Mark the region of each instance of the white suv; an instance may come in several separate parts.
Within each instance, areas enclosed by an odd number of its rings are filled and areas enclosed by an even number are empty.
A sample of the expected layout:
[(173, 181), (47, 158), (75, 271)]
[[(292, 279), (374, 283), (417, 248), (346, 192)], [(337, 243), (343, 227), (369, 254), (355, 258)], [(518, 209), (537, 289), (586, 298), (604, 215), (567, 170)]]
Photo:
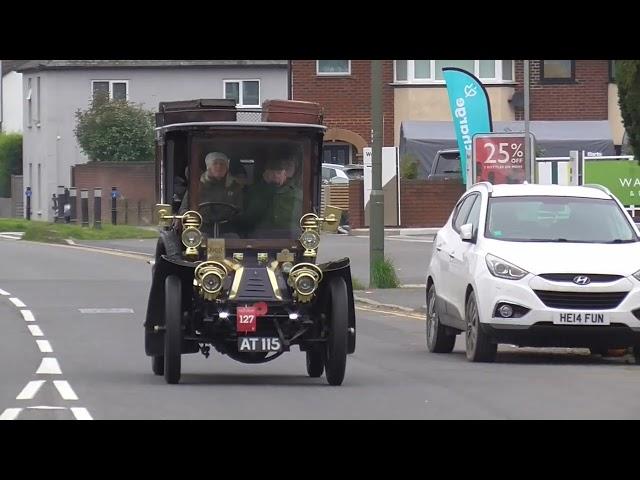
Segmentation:
[(633, 347), (636, 358), (640, 357), (640, 233), (620, 202), (603, 186), (495, 185), (480, 183), (468, 190), (456, 205), (447, 223), (437, 234), (427, 273), (427, 347), (432, 352), (447, 353), (452, 351), (457, 333), (465, 332), (467, 358), (471, 361), (494, 361), (498, 343), (535, 347), (578, 347), (600, 352), (609, 348)]

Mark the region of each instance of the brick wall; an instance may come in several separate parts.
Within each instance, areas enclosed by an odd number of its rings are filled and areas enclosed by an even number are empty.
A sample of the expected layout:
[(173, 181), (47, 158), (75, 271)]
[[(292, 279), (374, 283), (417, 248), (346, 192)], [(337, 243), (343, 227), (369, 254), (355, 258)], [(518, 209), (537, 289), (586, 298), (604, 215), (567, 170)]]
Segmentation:
[(466, 189), (461, 183), (442, 182), (436, 183), (428, 183), (424, 180), (401, 180), (401, 219), (402, 227), (442, 227), (446, 222), (454, 206)]
[[(72, 167), (72, 186), (76, 187), (78, 200), (77, 211), (80, 219), (80, 189), (89, 189), (89, 206), (90, 218), (93, 219), (93, 188), (102, 188), (102, 221), (111, 223), (111, 186), (116, 186), (121, 195), (118, 207), (120, 211), (129, 209), (126, 217), (129, 223), (138, 224), (136, 223), (147, 224), (152, 221), (149, 205), (155, 205), (155, 164), (151, 162), (140, 163), (136, 162), (126, 163), (92, 162)], [(119, 214), (118, 223), (124, 223), (124, 213)], [(142, 219), (138, 219), (138, 210), (142, 213)]]
[[(541, 79), (541, 60), (530, 60), (530, 120), (608, 120), (608, 100), (609, 66), (607, 60), (575, 60), (575, 82), (566, 84), (553, 84), (543, 83)], [(517, 86), (515, 91), (524, 91), (524, 62), (520, 60), (515, 63), (515, 71)], [(521, 121), (524, 117), (524, 109), (516, 109), (516, 119)]]
[[(291, 69), (292, 81), (292, 100), (319, 102), (323, 106), (325, 111), (324, 122), (326, 126), (348, 129), (359, 134), (367, 142), (371, 142), (371, 60), (351, 60), (351, 76), (317, 76), (316, 71), (316, 60), (293, 60)], [(394, 102), (393, 89), (390, 85), (393, 80), (393, 60), (384, 60), (383, 65), (383, 98), (384, 132), (383, 140), (384, 146), (394, 146)]]

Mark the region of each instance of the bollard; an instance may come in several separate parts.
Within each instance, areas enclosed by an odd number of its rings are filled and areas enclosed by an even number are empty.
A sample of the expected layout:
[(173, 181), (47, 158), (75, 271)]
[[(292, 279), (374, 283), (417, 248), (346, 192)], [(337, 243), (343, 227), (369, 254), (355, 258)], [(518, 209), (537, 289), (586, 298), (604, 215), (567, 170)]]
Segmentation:
[(65, 187), (62, 185), (58, 185), (57, 200), (57, 217), (56, 221), (62, 223), (64, 222), (64, 206), (66, 202), (65, 199)]
[(82, 227), (89, 227), (88, 212), (88, 189), (81, 189), (81, 223)]
[(102, 196), (101, 192), (101, 188), (94, 188), (94, 229), (101, 229), (101, 200)]
[(73, 224), (77, 223), (77, 187), (70, 187), (69, 192), (70, 197), (69, 201), (70, 205), (70, 222)]
[(117, 192), (117, 188), (116, 186), (112, 186), (111, 197), (111, 205), (112, 221), (112, 225), (116, 225), (117, 223), (117, 211), (116, 204)]
[(69, 224), (71, 220), (71, 212), (70, 195), (70, 191), (67, 187), (64, 190), (64, 223)]
[(26, 193), (25, 191), (26, 199), (26, 220), (31, 220), (31, 200), (32, 192), (31, 187), (26, 187)]

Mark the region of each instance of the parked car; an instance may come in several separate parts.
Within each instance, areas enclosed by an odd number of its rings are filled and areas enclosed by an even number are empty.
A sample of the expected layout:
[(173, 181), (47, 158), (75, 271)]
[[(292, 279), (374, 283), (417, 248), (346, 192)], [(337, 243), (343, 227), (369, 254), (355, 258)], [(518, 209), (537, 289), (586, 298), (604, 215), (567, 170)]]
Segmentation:
[(338, 184), (349, 184), (349, 179), (348, 175), (344, 172), (343, 165), (324, 163), (322, 165), (322, 183), (325, 184), (337, 185)]
[(458, 149), (449, 149), (445, 150), (439, 150), (436, 154), (433, 161), (431, 171), (427, 178), (428, 181), (443, 181), (456, 180), (461, 181), (462, 176), (461, 174), (460, 153)]
[(594, 354), (608, 349), (633, 347), (636, 358), (640, 361), (640, 233), (620, 202), (605, 188), (600, 186), (516, 185), (492, 185), (486, 182), (475, 185), (465, 193), (455, 207), (447, 223), (437, 234), (426, 278), (427, 319), (426, 326), (426, 343), (430, 352), (447, 353), (452, 351), (457, 334), (464, 333), (467, 359), (474, 362), (495, 360), (498, 343), (534, 347), (563, 347), (590, 348)]
[(350, 164), (342, 166), (342, 170), (348, 175), (349, 180), (360, 179), (364, 179), (364, 166), (359, 164)]

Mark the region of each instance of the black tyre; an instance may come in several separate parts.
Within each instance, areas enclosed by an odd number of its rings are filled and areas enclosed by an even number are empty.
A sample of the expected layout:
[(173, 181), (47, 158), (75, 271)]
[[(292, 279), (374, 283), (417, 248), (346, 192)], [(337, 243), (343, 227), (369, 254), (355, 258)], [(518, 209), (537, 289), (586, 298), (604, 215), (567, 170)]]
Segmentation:
[(427, 292), (426, 337), (426, 343), (429, 351), (435, 353), (448, 353), (452, 352), (457, 337), (447, 332), (445, 327), (440, 322), (440, 317), (436, 303), (436, 292), (435, 285), (431, 284)]
[(331, 305), (329, 309), (329, 332), (325, 349), (325, 365), (326, 377), (329, 384), (334, 386), (341, 385), (344, 378), (346, 367), (347, 350), (348, 318), (349, 305), (348, 302), (348, 293), (346, 283), (342, 277), (334, 277), (329, 286), (331, 298)]
[(324, 372), (324, 360), (322, 351), (315, 351), (311, 350), (306, 352), (306, 366), (308, 375), (313, 378), (317, 378), (321, 376)]
[(178, 276), (171, 275), (166, 278), (165, 283), (165, 311), (164, 374), (166, 382), (170, 384), (175, 384), (179, 382), (181, 374), (181, 353), (182, 333), (181, 322), (182, 310), (181, 306), (182, 292), (182, 286), (181, 281)]
[(152, 356), (151, 359), (152, 366), (152, 370), (155, 375), (163, 375), (164, 373), (164, 356)]
[(633, 349), (633, 355), (635, 359), (635, 363), (638, 364), (640, 364), (640, 346), (634, 346)]
[(494, 362), (497, 352), (497, 344), (491, 342), (488, 336), (484, 331), (480, 323), (476, 299), (473, 291), (469, 296), (466, 306), (466, 320), (467, 324), (466, 335), (466, 355), (468, 360), (472, 362)]

